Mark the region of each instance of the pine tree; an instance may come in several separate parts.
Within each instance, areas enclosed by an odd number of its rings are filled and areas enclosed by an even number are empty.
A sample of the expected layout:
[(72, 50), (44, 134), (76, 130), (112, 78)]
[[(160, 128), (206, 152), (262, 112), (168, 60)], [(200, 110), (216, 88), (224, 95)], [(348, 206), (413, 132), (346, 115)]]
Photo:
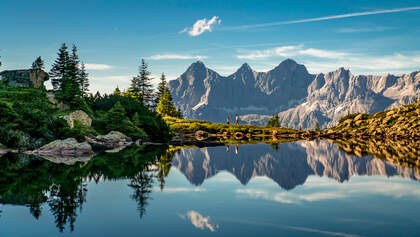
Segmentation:
[(85, 68), (85, 64), (83, 63), (82, 62), (80, 69), (80, 76), (79, 74), (80, 80), (80, 84), (81, 90), (84, 95), (86, 95), (89, 90), (89, 81), (88, 76), (90, 75), (86, 72)]
[(67, 50), (67, 46), (64, 42), (58, 52), (58, 57), (55, 61), (49, 74), (51, 79), (52, 85), (54, 90), (57, 90), (61, 88), (61, 84), (64, 79), (69, 77), (68, 76), (68, 66), (70, 58), (69, 54)]
[(278, 114), (274, 114), (271, 119), (267, 122), (266, 127), (280, 127), (280, 123)]
[(81, 87), (80, 85), (82, 84), (80, 76), (81, 72), (79, 66), (80, 62), (79, 58), (77, 54), (77, 48), (74, 44), (72, 48), (72, 53), (69, 59), (68, 69), (69, 73), (69, 77), (71, 81), (76, 83)]
[(148, 70), (148, 66), (144, 59), (142, 59), (141, 64), (139, 67), (139, 74), (136, 76), (132, 78), (130, 87), (129, 87), (128, 91), (130, 96), (136, 99), (146, 105), (151, 106), (153, 101), (153, 91), (151, 82), (152, 78), (150, 77), (150, 73)]
[(180, 115), (177, 110), (173, 104), (172, 99), (172, 97), (168, 88), (166, 88), (164, 92), (159, 101), (159, 103), (157, 106), (156, 112), (163, 116), (180, 117)]
[(106, 118), (107, 125), (109, 126), (111, 130), (116, 130), (121, 124), (121, 122), (127, 118), (126, 116), (126, 112), (124, 108), (121, 104), (120, 102), (117, 102), (111, 110), (109, 110), (109, 111)]
[(158, 104), (159, 102), (159, 100), (163, 95), (164, 94), (167, 87), (167, 83), (165, 74), (163, 72), (160, 79), (161, 80), (158, 85), (157, 91), (156, 94), (156, 98), (155, 103)]
[(114, 90), (113, 95), (116, 96), (122, 96), (122, 94), (118, 86), (116, 86), (118, 87)]
[(151, 82), (152, 78), (150, 76), (151, 73), (148, 70), (148, 66), (144, 59), (143, 58), (140, 66), (139, 69), (139, 77), (138, 88), (140, 89), (141, 97), (141, 101), (146, 105), (153, 101), (153, 91)]
[(32, 69), (42, 69), (40, 70), (44, 69), (44, 62), (41, 57), (40, 55), (39, 57), (37, 57), (35, 61), (32, 64)]
[(98, 99), (102, 98), (102, 97), (99, 91), (98, 90), (94, 96), (94, 99)]
[(132, 78), (130, 87), (129, 88), (127, 92), (127, 96), (131, 97), (140, 101), (141, 99), (141, 95), (139, 87), (138, 88), (139, 82), (139, 78), (140, 77), (136, 76)]
[[(2, 66), (2, 62), (0, 60), (0, 68)], [(1, 55), (0, 58), (1, 60)]]

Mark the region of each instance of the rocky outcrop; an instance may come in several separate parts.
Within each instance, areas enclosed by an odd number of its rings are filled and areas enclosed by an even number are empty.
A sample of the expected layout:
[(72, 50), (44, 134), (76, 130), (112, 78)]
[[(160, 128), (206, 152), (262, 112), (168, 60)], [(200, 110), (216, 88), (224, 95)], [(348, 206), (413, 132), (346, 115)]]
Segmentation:
[(86, 141), (95, 149), (102, 150), (117, 149), (123, 147), (125, 147), (132, 144), (132, 139), (129, 137), (117, 131), (111, 131), (109, 134), (105, 135), (100, 135), (94, 138), (86, 137)]
[(61, 116), (59, 117), (67, 121), (68, 124), (70, 128), (74, 128), (74, 124), (76, 120), (78, 122), (82, 125), (86, 127), (90, 127), (92, 123), (92, 119), (90, 118), (88, 114), (81, 110), (77, 110), (75, 111), (70, 113), (69, 115)]
[(398, 108), (377, 113), (371, 115), (363, 114), (351, 114), (344, 117), (339, 121), (338, 125), (330, 129), (323, 131), (321, 135), (333, 137), (335, 136), (340, 137), (369, 137), (392, 138), (408, 138), (418, 140), (420, 139), (420, 100), (415, 103), (408, 105), (403, 105)]
[(351, 74), (349, 70), (341, 68), (333, 72), (317, 75), (312, 83), (308, 86), (308, 95), (304, 103), (285, 111), (279, 113), (280, 121), (282, 126), (294, 128), (305, 128), (314, 129), (317, 123), (323, 128), (335, 126), (340, 118), (351, 113), (374, 113), (388, 109), (415, 102), (420, 96), (420, 72), (415, 72), (399, 76), (395, 76), (388, 74), (384, 76), (367, 76), (361, 75), (355, 76)]
[(51, 156), (77, 156), (88, 155), (93, 153), (92, 148), (87, 142), (79, 143), (78, 143), (76, 139), (72, 138), (67, 138), (69, 139), (61, 140), (57, 140), (50, 143), (36, 150), (27, 153), (30, 153), (28, 154)]
[(1, 81), (7, 86), (19, 87), (26, 88), (30, 88), (45, 89), (44, 82), (48, 80), (49, 80), (49, 75), (45, 71), (38, 69), (28, 69), (26, 70), (10, 70), (2, 71), (0, 74), (0, 81)]

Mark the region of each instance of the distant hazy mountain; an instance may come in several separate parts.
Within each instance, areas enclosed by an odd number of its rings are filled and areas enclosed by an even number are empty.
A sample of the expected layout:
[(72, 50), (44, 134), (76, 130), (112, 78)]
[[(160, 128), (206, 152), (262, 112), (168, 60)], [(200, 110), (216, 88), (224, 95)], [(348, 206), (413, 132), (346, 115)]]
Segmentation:
[(321, 126), (333, 125), (341, 117), (349, 113), (358, 112), (372, 113), (400, 105), (414, 102), (420, 96), (420, 72), (399, 76), (388, 75), (382, 76), (354, 76), (347, 70), (341, 68), (334, 72), (315, 75), (309, 74), (305, 66), (297, 63), (291, 59), (287, 59), (268, 72), (255, 72), (246, 62), (233, 74), (225, 77), (208, 68), (201, 62), (195, 62), (177, 79), (169, 82), (170, 89), (176, 106), (182, 110), (186, 118), (206, 120), (214, 122), (225, 122), (227, 116), (233, 117), (237, 112), (244, 123), (264, 124), (272, 114), (279, 113), (283, 126), (294, 127), (313, 128), (318, 121)]
[(394, 175), (415, 180), (420, 180), (420, 174), (410, 168), (401, 167), (396, 164), (369, 156), (361, 157), (347, 154), (340, 150), (336, 144), (324, 140), (322, 141), (303, 141), (292, 143), (283, 143), (279, 144), (278, 150), (273, 150), (269, 145), (263, 144), (243, 145), (239, 146), (239, 151), (237, 155), (234, 152), (234, 146), (231, 145), (228, 153), (226, 147), (213, 147), (197, 149), (184, 149), (175, 155), (172, 161), (172, 165), (180, 170), (186, 177), (190, 183), (198, 186), (202, 184), (205, 180), (214, 176), (219, 172), (226, 171), (234, 175), (242, 184), (246, 185), (252, 178), (260, 176), (265, 176), (271, 179), (284, 189), (289, 190), (294, 188), (298, 185), (304, 184), (309, 175), (322, 176), (332, 178), (340, 182), (348, 180), (353, 176), (372, 176), (372, 175), (389, 177)]

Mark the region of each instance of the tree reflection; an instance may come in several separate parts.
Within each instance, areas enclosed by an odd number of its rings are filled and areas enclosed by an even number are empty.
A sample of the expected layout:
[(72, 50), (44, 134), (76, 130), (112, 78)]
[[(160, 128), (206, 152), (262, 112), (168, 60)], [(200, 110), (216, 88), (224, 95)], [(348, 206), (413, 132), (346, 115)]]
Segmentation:
[[(55, 219), (56, 226), (61, 233), (65, 230), (65, 226), (69, 223), (70, 231), (74, 230), (77, 216), (82, 210), (88, 192), (86, 180), (93, 180), (97, 183), (104, 180), (111, 180), (128, 179), (130, 187), (134, 189), (131, 198), (137, 202), (140, 217), (144, 217), (155, 178), (158, 180), (162, 189), (171, 166), (171, 160), (175, 151), (168, 151), (166, 146), (145, 147), (131, 146), (118, 153), (106, 153), (98, 155), (86, 164), (77, 162), (73, 165), (57, 164), (38, 157), (21, 154), (5, 154), (0, 161), (0, 204), (24, 205), (28, 207), (30, 213), (37, 219), (42, 215), (42, 205), (46, 203)], [(154, 170), (150, 170), (151, 165), (157, 168)]]
[(140, 217), (141, 218), (143, 217), (146, 211), (146, 207), (148, 204), (148, 199), (151, 197), (149, 196), (152, 191), (153, 175), (149, 172), (146, 170), (142, 170), (144, 171), (139, 172), (136, 176), (131, 179), (130, 184), (127, 185), (135, 190), (134, 191), (134, 192), (131, 196), (132, 199), (136, 201), (138, 205), (138, 209)]
[(69, 223), (71, 232), (74, 230), (74, 224), (76, 219), (77, 213), (77, 207), (81, 211), (83, 203), (86, 202), (86, 197), (87, 191), (86, 184), (82, 184), (75, 186), (76, 190), (73, 189), (73, 187), (53, 184), (50, 189), (50, 197), (48, 201), (49, 206), (55, 218), (57, 227), (61, 233), (64, 229), (65, 224)]

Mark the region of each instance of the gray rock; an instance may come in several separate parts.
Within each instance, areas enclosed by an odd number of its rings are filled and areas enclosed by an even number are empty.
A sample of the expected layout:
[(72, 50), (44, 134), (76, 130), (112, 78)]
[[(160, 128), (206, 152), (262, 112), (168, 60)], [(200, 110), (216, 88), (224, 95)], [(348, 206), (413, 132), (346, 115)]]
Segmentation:
[(120, 132), (116, 131), (112, 131), (106, 135), (100, 135), (94, 138), (92, 138), (86, 137), (87, 142), (95, 149), (101, 150), (116, 149), (123, 147), (125, 147), (132, 144), (132, 139), (129, 137)]
[(76, 139), (72, 138), (67, 138), (69, 139), (61, 140), (57, 140), (50, 143), (38, 149), (31, 152), (27, 152), (30, 154), (50, 156), (79, 156), (93, 154), (92, 148), (87, 142), (79, 143), (78, 143)]
[(38, 69), (29, 69), (25, 70), (10, 70), (2, 71), (0, 74), (0, 79), (5, 85), (10, 86), (26, 88), (30, 88), (45, 89), (44, 82), (48, 80), (49, 80), (49, 75), (45, 71)]
[(86, 127), (91, 127), (92, 121), (88, 114), (81, 110), (77, 110), (73, 112), (70, 113), (70, 114), (63, 116), (61, 116), (59, 117), (65, 120), (66, 120), (70, 128), (74, 128), (74, 124), (76, 120), (77, 121), (82, 125)]

